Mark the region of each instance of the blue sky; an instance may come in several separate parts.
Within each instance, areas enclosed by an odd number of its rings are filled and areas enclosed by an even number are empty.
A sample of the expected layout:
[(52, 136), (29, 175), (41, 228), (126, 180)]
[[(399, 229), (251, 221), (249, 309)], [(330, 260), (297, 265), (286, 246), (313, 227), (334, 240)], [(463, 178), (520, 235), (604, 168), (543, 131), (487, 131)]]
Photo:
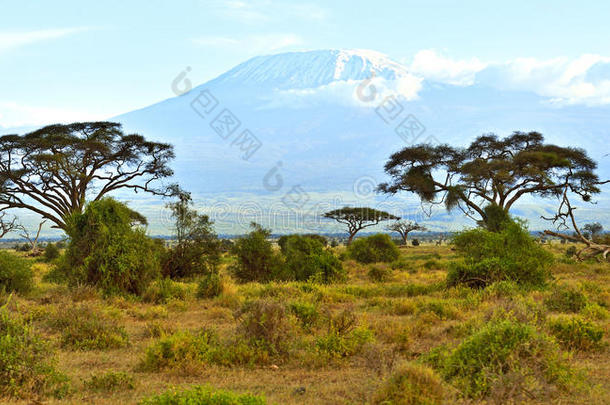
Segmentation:
[(426, 74), (444, 77), (480, 69), (487, 64), (527, 59), (526, 66), (563, 63), (569, 70), (588, 58), (610, 57), (609, 26), (606, 21), (610, 11), (609, 2), (529, 1), (494, 2), (484, 1), (310, 1), (240, 0), (160, 1), (10, 1), (0, 0), (0, 126), (36, 125), (56, 121), (105, 118), (132, 110), (172, 96), (170, 82), (187, 66), (191, 67), (190, 78), (194, 84), (203, 83), (252, 56), (294, 50), (334, 48), (365, 48), (380, 51), (399, 61), (418, 67)]

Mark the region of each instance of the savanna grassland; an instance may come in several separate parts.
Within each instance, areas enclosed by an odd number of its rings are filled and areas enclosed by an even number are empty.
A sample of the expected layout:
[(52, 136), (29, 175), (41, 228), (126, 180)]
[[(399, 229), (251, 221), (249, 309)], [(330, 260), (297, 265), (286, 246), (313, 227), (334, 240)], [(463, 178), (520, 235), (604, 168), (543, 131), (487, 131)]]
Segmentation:
[[(178, 281), (163, 279), (152, 282), (141, 296), (105, 295), (90, 285), (71, 286), (42, 280), (55, 264), (27, 257), (34, 273), (34, 285), (28, 293), (2, 294), (3, 327), (9, 331), (0, 345), (4, 357), (12, 335), (25, 347), (35, 347), (32, 364), (46, 363), (46, 368), (16, 388), (6, 402), (85, 403), (100, 404), (137, 403), (167, 390), (178, 392), (203, 384), (207, 389), (232, 391), (212, 403), (260, 403), (279, 404), (393, 403), (397, 404), (478, 403), (610, 404), (610, 355), (608, 349), (610, 309), (610, 264), (593, 261), (579, 263), (566, 256), (566, 245), (544, 245), (554, 256), (551, 281), (541, 288), (527, 288), (504, 280), (479, 289), (461, 285), (449, 288), (446, 281), (449, 264), (459, 258), (450, 246), (422, 245), (400, 249), (400, 258), (389, 263), (361, 264), (347, 257), (343, 246), (329, 248), (341, 259), (347, 278), (336, 283), (297, 282), (237, 283), (229, 269), (236, 259), (232, 253), (223, 253), (220, 264), (221, 290), (214, 298), (205, 298), (197, 279)], [(54, 395), (38, 396), (41, 384), (54, 387)]]

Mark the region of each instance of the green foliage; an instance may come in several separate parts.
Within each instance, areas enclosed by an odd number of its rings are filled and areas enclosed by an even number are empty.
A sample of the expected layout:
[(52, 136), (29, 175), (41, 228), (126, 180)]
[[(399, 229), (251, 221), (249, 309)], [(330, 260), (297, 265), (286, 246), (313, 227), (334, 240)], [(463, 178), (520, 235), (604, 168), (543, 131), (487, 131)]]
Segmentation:
[(443, 391), (442, 382), (439, 376), (432, 369), (419, 364), (405, 363), (400, 365), (384, 383), (382, 387), (375, 393), (373, 403), (387, 405), (439, 405), (443, 403)]
[(92, 375), (89, 379), (83, 381), (84, 386), (90, 391), (99, 392), (121, 392), (135, 388), (135, 384), (133, 376), (124, 372), (107, 372), (105, 373), (96, 375)]
[(412, 246), (419, 246), (420, 244), (420, 243), (419, 239), (415, 238), (414, 238), (411, 243), (412, 243)]
[(77, 304), (79, 305), (64, 306), (60, 307), (49, 316), (46, 322), (49, 327), (61, 333), (60, 342), (61, 347), (76, 350), (101, 350), (125, 347), (129, 344), (128, 337), (124, 327), (120, 326), (116, 320), (107, 315), (99, 308), (86, 304)]
[(300, 301), (294, 301), (289, 306), (290, 311), (297, 317), (303, 327), (308, 330), (312, 328), (316, 324), (320, 318), (320, 314), (316, 305), (311, 303)]
[(162, 259), (162, 274), (167, 277), (174, 278), (190, 277), (197, 275), (206, 275), (218, 272), (217, 267), (220, 259), (221, 245), (213, 229), (213, 223), (208, 216), (199, 214), (193, 209), (190, 194), (181, 192), (177, 202), (171, 203), (166, 206), (171, 210), (174, 221), (174, 230), (177, 243), (165, 252)]
[(263, 397), (246, 394), (239, 395), (229, 391), (219, 390), (215, 390), (209, 387), (201, 386), (195, 386), (188, 390), (183, 390), (171, 389), (159, 395), (147, 398), (140, 402), (140, 405), (265, 405), (266, 403)]
[(579, 289), (574, 286), (562, 284), (554, 286), (550, 295), (545, 298), (544, 303), (549, 310), (561, 312), (573, 312), (575, 313), (581, 311), (586, 306), (588, 302), (587, 298)]
[(22, 294), (29, 292), (33, 286), (33, 273), (31, 269), (31, 265), (28, 260), (6, 251), (0, 251), (0, 291), (9, 292), (16, 292)]
[(512, 395), (522, 396), (526, 400), (525, 394), (541, 397), (545, 392), (545, 385), (552, 385), (565, 389), (570, 382), (571, 372), (560, 357), (559, 349), (552, 339), (538, 332), (532, 326), (508, 320), (491, 322), (468, 337), (452, 351), (438, 351), (427, 360), (439, 367), (443, 377), (459, 389), (465, 396), (473, 398), (483, 398), (491, 395), (502, 398), (506, 401), (516, 399)]
[(133, 222), (142, 222), (142, 217), (123, 204), (110, 198), (105, 198), (86, 205), (85, 213), (73, 215), (69, 221), (67, 233), (70, 237), (70, 242), (60, 266), (71, 284), (87, 284), (97, 286), (107, 294), (128, 293), (139, 295), (143, 293), (150, 282), (159, 277), (159, 249), (156, 243), (145, 234), (144, 230), (132, 227)]
[(56, 370), (50, 358), (50, 350), (40, 337), (34, 333), (30, 325), (21, 318), (9, 313), (5, 306), (0, 311), (0, 398), (32, 398), (50, 396), (61, 398), (68, 394), (70, 390), (69, 380), (66, 376)]
[(460, 261), (451, 263), (447, 278), (448, 286), (454, 286), (460, 284), (465, 284), (472, 287), (483, 287), (498, 281), (511, 280), (521, 285), (542, 286), (550, 276), (549, 268), (553, 261), (552, 254), (537, 244), (536, 244), (522, 224), (511, 222), (500, 232), (492, 232), (485, 229), (474, 229), (461, 232), (455, 236), (453, 242), (456, 249), (464, 258)]
[(567, 248), (565, 253), (566, 257), (570, 258), (576, 255), (577, 251), (578, 251), (576, 247), (572, 245)]
[(363, 238), (357, 239), (349, 246), (348, 251), (350, 257), (359, 262), (362, 263), (391, 262), (396, 260), (400, 256), (400, 252), (396, 245), (392, 241), (389, 235), (385, 234), (376, 234)]
[(342, 358), (349, 357), (360, 352), (365, 344), (373, 342), (374, 338), (373, 332), (368, 328), (358, 324), (358, 320), (352, 310), (346, 309), (334, 315), (329, 313), (328, 318), (328, 329), (325, 335), (317, 337), (315, 341), (315, 349), (318, 354), (328, 358)]
[(220, 276), (216, 273), (211, 273), (206, 275), (200, 279), (197, 286), (197, 290), (196, 294), (198, 298), (213, 298), (218, 296), (222, 293), (223, 289), (223, 285)]
[(391, 278), (392, 272), (390, 268), (386, 265), (382, 264), (373, 264), (370, 268), (367, 274), (370, 280), (377, 282), (383, 282), (387, 281)]
[(56, 244), (52, 243), (48, 243), (45, 248), (44, 253), (44, 257), (45, 261), (50, 262), (56, 259), (60, 256), (60, 251)]
[(287, 237), (282, 243), (283, 246), (282, 250), (285, 257), (282, 271), (281, 278), (288, 280), (303, 281), (314, 281), (324, 283), (330, 283), (336, 281), (341, 281), (346, 278), (346, 274), (340, 261), (331, 251), (324, 248), (324, 244), (317, 238), (309, 236), (292, 235)]
[(278, 238), (277, 243), (280, 248), (282, 253), (285, 254), (287, 253), (286, 248), (289, 240), (294, 237), (298, 237), (309, 238), (317, 241), (321, 243), (324, 248), (328, 245), (328, 239), (322, 235), (314, 234), (308, 234), (302, 235), (294, 234), (292, 235), (283, 235)]
[(182, 300), (186, 299), (188, 292), (187, 288), (183, 285), (168, 278), (163, 278), (153, 281), (142, 295), (142, 299), (146, 302), (149, 302), (157, 304), (167, 303), (171, 300)]
[(280, 256), (273, 249), (273, 244), (268, 240), (272, 231), (262, 228), (259, 224), (251, 224), (252, 230), (249, 234), (238, 239), (233, 248), (233, 252), (236, 256), (238, 262), (230, 267), (232, 274), (241, 282), (248, 282), (255, 281), (264, 282), (274, 279), (281, 270), (282, 261)]
[(599, 348), (604, 334), (603, 329), (591, 322), (579, 316), (563, 316), (552, 319), (549, 323), (549, 327), (551, 334), (555, 336), (563, 347), (570, 350), (577, 350), (586, 351)]
[(500, 232), (508, 226), (512, 221), (512, 220), (507, 210), (494, 203), (487, 205), (484, 209), (485, 219), (478, 222), (478, 225), (491, 232)]

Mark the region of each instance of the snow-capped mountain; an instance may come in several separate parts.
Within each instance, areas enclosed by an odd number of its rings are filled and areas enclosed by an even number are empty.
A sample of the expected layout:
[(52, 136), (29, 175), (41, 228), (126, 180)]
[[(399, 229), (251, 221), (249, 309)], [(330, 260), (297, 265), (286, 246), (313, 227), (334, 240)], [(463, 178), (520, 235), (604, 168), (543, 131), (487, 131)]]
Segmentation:
[[(600, 173), (610, 177), (608, 150), (610, 108), (604, 106), (558, 105), (533, 92), (511, 91), (478, 80), (467, 87), (427, 81), (410, 72), (407, 67), (377, 52), (362, 50), (322, 50), (255, 57), (182, 95), (114, 118), (124, 124), (126, 130), (139, 132), (149, 137), (174, 144), (177, 156), (174, 166), (177, 180), (195, 195), (198, 204), (215, 218), (220, 232), (242, 232), (250, 221), (257, 220), (279, 232), (335, 229), (330, 224), (317, 222), (316, 213), (345, 204), (374, 205), (401, 215), (422, 217), (416, 198), (405, 195), (390, 199), (373, 193), (374, 186), (385, 179), (382, 168), (390, 153), (410, 144), (424, 142), (466, 144), (481, 133), (494, 132), (504, 136), (515, 130), (537, 130), (544, 133), (548, 142), (584, 147), (601, 165)], [(552, 209), (554, 201), (519, 206), (516, 213), (529, 217), (538, 228), (540, 212)], [(165, 212), (159, 206), (151, 207), (134, 198), (134, 204), (142, 204), (156, 232), (163, 233)], [(440, 229), (455, 219), (438, 209), (429, 221)], [(594, 211), (581, 210), (582, 214), (610, 223), (598, 204)]]

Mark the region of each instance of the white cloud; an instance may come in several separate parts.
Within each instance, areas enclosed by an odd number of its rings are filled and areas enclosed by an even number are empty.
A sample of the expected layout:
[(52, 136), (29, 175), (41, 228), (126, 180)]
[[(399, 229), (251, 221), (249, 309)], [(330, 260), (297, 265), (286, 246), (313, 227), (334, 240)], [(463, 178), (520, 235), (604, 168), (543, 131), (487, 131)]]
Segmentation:
[(22, 46), (41, 41), (55, 39), (86, 30), (88, 28), (84, 28), (76, 28), (54, 29), (29, 31), (13, 32), (0, 32), (0, 53), (12, 49)]
[(487, 65), (476, 58), (468, 60), (454, 60), (439, 54), (433, 50), (422, 50), (415, 55), (412, 62), (409, 66), (410, 71), (427, 79), (458, 85), (468, 85), (472, 84), (477, 73), (485, 68)]
[(563, 57), (549, 59), (519, 58), (501, 62), (484, 62), (476, 58), (465, 60), (452, 59), (433, 50), (422, 50), (417, 53), (408, 67), (410, 72), (426, 80), (463, 86), (480, 83), (504, 90), (533, 92), (556, 104), (582, 104), (593, 105), (610, 103), (610, 58), (599, 55), (587, 54), (571, 59)]
[(205, 46), (229, 49), (234, 49), (242, 52), (246, 49), (249, 54), (257, 54), (276, 51), (293, 46), (297, 46), (303, 44), (302, 38), (295, 34), (287, 33), (285, 34), (274, 34), (254, 35), (242, 38), (235, 38), (220, 36), (206, 36), (193, 38), (192, 42), (198, 45)]
[(64, 123), (104, 119), (106, 117), (77, 110), (51, 107), (24, 105), (13, 102), (4, 101), (0, 101), (0, 126), (5, 128), (23, 126), (28, 126), (45, 125), (57, 123)]

